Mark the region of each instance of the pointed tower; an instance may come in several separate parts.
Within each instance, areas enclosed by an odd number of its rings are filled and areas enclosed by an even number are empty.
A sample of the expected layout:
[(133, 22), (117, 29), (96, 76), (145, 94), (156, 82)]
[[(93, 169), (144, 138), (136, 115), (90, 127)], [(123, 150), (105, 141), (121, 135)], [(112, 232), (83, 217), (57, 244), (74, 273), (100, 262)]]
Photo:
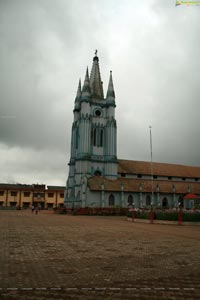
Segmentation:
[(99, 65), (99, 59), (96, 54), (97, 54), (97, 50), (93, 59), (93, 63), (91, 72), (90, 77), (90, 82), (91, 94), (94, 99), (104, 99), (103, 88), (103, 84), (101, 80), (100, 70)]
[[(81, 79), (79, 79), (79, 82), (76, 96), (74, 106), (74, 111), (72, 112), (76, 113), (74, 112), (79, 112), (80, 110), (80, 106), (81, 90)], [(74, 114), (74, 117), (78, 116), (78, 114)]]
[(88, 102), (90, 99), (91, 95), (90, 84), (89, 76), (88, 67), (86, 70), (86, 73), (83, 87), (81, 97), (81, 101), (84, 102)]
[[(117, 129), (115, 117), (115, 95), (112, 77), (112, 71), (110, 74), (107, 95), (104, 99), (103, 86), (100, 73), (99, 60), (96, 52), (94, 57), (90, 76), (87, 68), (84, 82), (82, 90), (80, 80), (79, 82), (78, 89), (75, 101), (74, 112), (74, 121), (72, 127), (71, 156), (69, 166), (69, 174), (65, 196), (65, 205), (68, 207), (81, 207), (90, 206), (94, 204), (94, 196), (92, 196), (87, 185), (87, 178), (94, 176), (106, 177), (115, 180), (117, 177), (117, 154), (116, 143)], [(100, 207), (102, 203), (97, 203), (95, 205)]]
[(69, 175), (66, 186), (67, 186), (68, 194), (70, 195), (71, 199), (74, 198), (75, 190), (75, 186), (74, 182), (75, 176), (75, 164), (77, 153), (77, 147), (78, 127), (78, 121), (80, 117), (80, 111), (81, 107), (80, 103), (81, 95), (81, 81), (79, 78), (79, 82), (76, 96), (75, 98), (73, 114), (74, 112), (74, 121), (72, 125), (71, 134), (71, 149), (70, 153), (71, 155), (69, 164)]
[(112, 76), (112, 71), (110, 71), (110, 75), (107, 93), (106, 98), (107, 116), (107, 120), (105, 129), (106, 133), (105, 135), (106, 137), (106, 142), (105, 140), (106, 145), (104, 154), (107, 161), (112, 162), (113, 160), (113, 164), (111, 163), (107, 164), (106, 167), (106, 173), (108, 174), (112, 174), (116, 172), (117, 172), (115, 162), (117, 162), (117, 126), (115, 118), (115, 106), (116, 108), (115, 101), (115, 95)]
[(106, 98), (106, 101), (108, 106), (113, 106), (113, 107), (117, 106), (115, 104), (115, 95), (112, 76), (112, 71), (110, 71), (110, 75), (108, 87)]

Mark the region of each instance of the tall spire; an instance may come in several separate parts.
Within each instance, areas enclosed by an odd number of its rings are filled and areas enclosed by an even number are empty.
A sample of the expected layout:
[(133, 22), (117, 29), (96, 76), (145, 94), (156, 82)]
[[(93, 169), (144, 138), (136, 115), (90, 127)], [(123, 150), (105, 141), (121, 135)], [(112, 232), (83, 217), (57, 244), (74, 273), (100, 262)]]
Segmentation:
[(90, 80), (91, 96), (95, 98), (99, 98), (102, 99), (104, 98), (103, 89), (103, 84), (101, 80), (100, 70), (99, 65), (99, 59), (97, 55), (97, 49), (95, 52), (95, 55), (93, 59), (93, 63), (91, 72), (90, 76)]
[(84, 83), (81, 96), (81, 101), (87, 100), (88, 101), (91, 96), (90, 84), (89, 75), (88, 68), (87, 66), (86, 73)]
[(81, 79), (79, 79), (78, 87), (76, 96), (75, 101), (75, 102), (79, 100), (80, 100), (81, 92)]
[(112, 76), (112, 71), (110, 71), (110, 75), (108, 87), (106, 98), (107, 102), (107, 104), (112, 105), (110, 104), (114, 105), (113, 104), (115, 105), (115, 95)]
[(75, 109), (76, 111), (80, 109), (80, 105), (81, 91), (81, 81), (79, 78), (79, 82), (76, 96), (75, 101), (74, 111)]

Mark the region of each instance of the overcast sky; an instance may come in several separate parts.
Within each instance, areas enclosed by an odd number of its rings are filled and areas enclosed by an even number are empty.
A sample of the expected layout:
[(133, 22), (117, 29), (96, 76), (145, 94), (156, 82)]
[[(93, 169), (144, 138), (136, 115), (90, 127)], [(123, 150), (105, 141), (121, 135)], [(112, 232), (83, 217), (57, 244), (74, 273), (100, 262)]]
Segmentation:
[(50, 185), (65, 185), (68, 173), (73, 106), (79, 77), (84, 80), (86, 67), (91, 68), (95, 49), (98, 49), (101, 74), (104, 85), (104, 93), (106, 93), (110, 70), (112, 70), (116, 97), (116, 116), (118, 128), (118, 158), (138, 160), (150, 160), (150, 142), (149, 125), (152, 125), (153, 161), (200, 166), (200, 6), (190, 6), (182, 5), (175, 8), (175, 0), (100, 0), (0, 0), (0, 182), (43, 183)]

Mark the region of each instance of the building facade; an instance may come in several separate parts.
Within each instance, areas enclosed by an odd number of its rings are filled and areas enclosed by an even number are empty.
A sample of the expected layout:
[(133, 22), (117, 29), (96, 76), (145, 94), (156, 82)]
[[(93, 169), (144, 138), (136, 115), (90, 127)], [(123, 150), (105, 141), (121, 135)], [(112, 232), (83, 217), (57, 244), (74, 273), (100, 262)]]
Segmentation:
[(124, 207), (133, 206), (139, 208), (143, 208), (152, 206), (159, 207), (172, 208), (180, 206), (187, 208), (192, 208), (199, 201), (200, 193), (200, 167), (196, 167), (161, 163), (155, 163), (117, 159), (117, 125), (115, 117), (115, 95), (111, 71), (109, 81), (106, 97), (104, 97), (103, 85), (101, 79), (99, 63), (99, 58), (95, 55), (90, 75), (87, 68), (83, 88), (79, 80), (79, 83), (73, 111), (74, 119), (72, 126), (71, 139), (71, 153), (69, 165), (69, 174), (66, 185), (65, 196), (65, 207)]
[(0, 208), (14, 208), (16, 207), (21, 208), (25, 208), (23, 209), (30, 208), (33, 204), (35, 207), (39, 206), (43, 209), (51, 209), (57, 207), (62, 207), (64, 204), (64, 187), (58, 186), (50, 186), (35, 184), (31, 185), (17, 184), (6, 184), (0, 183)]

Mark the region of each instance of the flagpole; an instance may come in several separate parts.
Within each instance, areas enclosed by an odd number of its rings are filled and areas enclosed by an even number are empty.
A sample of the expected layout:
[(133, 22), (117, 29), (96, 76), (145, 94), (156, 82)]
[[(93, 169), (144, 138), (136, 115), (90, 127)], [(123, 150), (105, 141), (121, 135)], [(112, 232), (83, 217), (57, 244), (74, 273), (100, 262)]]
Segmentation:
[(151, 205), (151, 209), (153, 204), (154, 204), (154, 200), (153, 197), (154, 199), (153, 190), (153, 162), (152, 155), (153, 157), (152, 152), (152, 130), (151, 132), (152, 127), (151, 125), (149, 126), (150, 132), (150, 146), (151, 162), (151, 182), (152, 194)]

